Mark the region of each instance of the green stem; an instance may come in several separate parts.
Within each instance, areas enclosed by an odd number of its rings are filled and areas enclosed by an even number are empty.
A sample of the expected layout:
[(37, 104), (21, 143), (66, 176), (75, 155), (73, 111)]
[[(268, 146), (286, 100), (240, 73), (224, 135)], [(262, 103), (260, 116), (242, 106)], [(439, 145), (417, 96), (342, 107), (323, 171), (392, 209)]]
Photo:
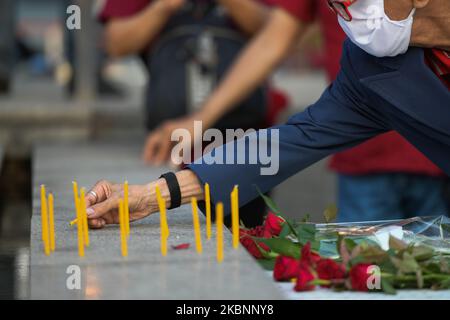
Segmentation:
[[(400, 276), (386, 273), (382, 273), (381, 276), (386, 278), (390, 278), (394, 280), (403, 281), (414, 281), (418, 278), (417, 277), (416, 275), (404, 275)], [(426, 275), (423, 275), (423, 279), (426, 280), (445, 280), (450, 279), (450, 275), (440, 274), (430, 274)]]

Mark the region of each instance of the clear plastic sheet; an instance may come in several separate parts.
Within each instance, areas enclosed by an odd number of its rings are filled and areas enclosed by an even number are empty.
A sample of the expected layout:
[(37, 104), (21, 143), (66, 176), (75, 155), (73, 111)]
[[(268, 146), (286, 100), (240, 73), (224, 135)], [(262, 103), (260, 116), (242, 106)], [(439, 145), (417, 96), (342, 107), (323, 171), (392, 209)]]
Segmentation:
[(377, 235), (386, 230), (402, 230), (402, 240), (408, 243), (414, 243), (432, 246), (435, 250), (443, 253), (450, 254), (450, 218), (445, 216), (428, 216), (426, 217), (417, 217), (401, 220), (378, 221), (343, 223), (317, 224), (316, 226), (321, 242), (321, 253), (329, 256), (333, 256), (337, 254), (335, 247), (337, 236), (339, 235), (352, 238), (357, 241), (372, 241), (381, 244)]

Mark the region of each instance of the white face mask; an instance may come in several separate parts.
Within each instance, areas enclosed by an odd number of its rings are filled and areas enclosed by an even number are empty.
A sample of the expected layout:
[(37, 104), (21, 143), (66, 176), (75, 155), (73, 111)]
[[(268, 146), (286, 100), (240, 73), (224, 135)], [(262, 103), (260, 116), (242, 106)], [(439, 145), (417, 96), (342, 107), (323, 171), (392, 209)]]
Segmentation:
[(392, 21), (386, 14), (384, 8), (384, 0), (360, 0), (352, 4), (348, 9), (352, 16), (352, 21), (346, 21), (339, 16), (339, 22), (344, 31), (352, 42), (368, 53), (378, 57), (394, 56), (405, 53), (408, 49), (410, 43), (415, 7), (405, 20), (399, 21)]

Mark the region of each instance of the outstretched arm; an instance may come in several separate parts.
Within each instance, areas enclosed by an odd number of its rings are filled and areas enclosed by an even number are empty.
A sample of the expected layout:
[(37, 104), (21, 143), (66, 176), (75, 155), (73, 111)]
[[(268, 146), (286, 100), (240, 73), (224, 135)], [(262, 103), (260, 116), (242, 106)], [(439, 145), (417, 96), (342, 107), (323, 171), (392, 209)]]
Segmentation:
[(187, 117), (166, 122), (150, 134), (143, 152), (143, 158), (146, 162), (159, 165), (168, 160), (171, 151), (170, 138), (174, 129), (185, 128), (192, 134), (194, 121), (202, 121), (204, 131), (211, 127), (221, 118), (232, 110), (242, 100), (261, 84), (287, 54), (297, 38), (302, 35), (305, 27), (293, 16), (281, 9), (274, 9), (267, 24), (262, 30), (251, 42), (239, 57), (223, 80), (199, 111)]
[[(223, 202), (225, 211), (228, 215), (230, 209), (229, 195), (235, 185), (239, 185), (239, 196), (240, 206), (244, 205), (259, 196), (255, 186), (265, 193), (294, 174), (327, 156), (359, 144), (374, 136), (389, 130), (385, 116), (378, 108), (372, 108), (363, 103), (366, 99), (356, 76), (351, 76), (351, 70), (345, 73), (341, 72), (336, 81), (330, 86), (316, 103), (303, 112), (292, 117), (286, 124), (269, 129), (267, 133), (263, 130), (215, 149), (189, 166), (189, 170), (183, 170), (176, 174), (181, 187), (182, 203), (187, 203), (192, 196), (203, 199), (203, 183), (209, 183), (211, 190), (212, 203)], [(123, 194), (121, 184), (106, 188), (94, 187), (99, 199), (93, 199), (90, 193), (86, 199), (90, 208), (90, 222), (92, 227), (101, 227), (107, 223), (117, 223), (117, 208), (118, 200)], [(129, 202), (132, 221), (158, 211), (153, 188), (156, 184), (160, 185), (164, 197), (169, 205), (170, 199), (164, 180), (159, 180), (144, 186), (130, 186), (129, 192), (130, 196)], [(258, 161), (252, 163), (249, 159), (256, 154)], [(238, 164), (237, 158), (244, 156), (244, 163)], [(264, 144), (269, 152), (262, 153)], [(247, 143), (242, 144), (246, 139)]]
[(124, 18), (114, 18), (107, 22), (105, 30), (105, 44), (108, 54), (114, 57), (118, 57), (133, 54), (137, 54), (147, 47), (155, 38), (159, 33), (173, 13), (183, 5), (185, 0), (156, 0), (150, 4), (143, 10), (133, 16)]
[(270, 8), (269, 8), (259, 0), (218, 0), (219, 3), (225, 7), (232, 18), (242, 31), (249, 35), (252, 35), (256, 33), (262, 28), (269, 16)]

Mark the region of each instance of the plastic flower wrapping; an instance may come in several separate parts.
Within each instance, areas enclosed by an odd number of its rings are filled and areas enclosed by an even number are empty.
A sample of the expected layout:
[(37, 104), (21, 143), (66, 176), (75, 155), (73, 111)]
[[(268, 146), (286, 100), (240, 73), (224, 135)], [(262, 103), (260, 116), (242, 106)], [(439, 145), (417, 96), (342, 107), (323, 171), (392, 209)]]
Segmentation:
[(355, 240), (356, 242), (365, 241), (376, 243), (385, 250), (389, 250), (389, 238), (392, 236), (408, 244), (423, 245), (432, 247), (436, 252), (440, 252), (446, 254), (450, 254), (450, 218), (443, 216), (429, 216), (425, 217), (415, 217), (402, 220), (377, 221), (344, 223), (336, 223), (316, 224), (318, 235), (321, 240), (320, 253), (326, 256), (334, 257), (338, 256), (335, 243), (337, 239), (336, 236), (341, 236)]
[(376, 221), (344, 223), (332, 223), (337, 214), (337, 208), (333, 205), (325, 209), (324, 216), (326, 223), (316, 224), (309, 222), (309, 216), (298, 222), (284, 217), (273, 201), (265, 195), (261, 195), (265, 201), (271, 212), (267, 215), (263, 225), (255, 228), (249, 229), (242, 226), (240, 230), (240, 242), (252, 256), (256, 258), (265, 269), (273, 271), (274, 280), (295, 282), (294, 291), (312, 291), (318, 286), (336, 290), (381, 291), (394, 295), (397, 289), (450, 289), (450, 219), (445, 216), (415, 217), (402, 220)]

